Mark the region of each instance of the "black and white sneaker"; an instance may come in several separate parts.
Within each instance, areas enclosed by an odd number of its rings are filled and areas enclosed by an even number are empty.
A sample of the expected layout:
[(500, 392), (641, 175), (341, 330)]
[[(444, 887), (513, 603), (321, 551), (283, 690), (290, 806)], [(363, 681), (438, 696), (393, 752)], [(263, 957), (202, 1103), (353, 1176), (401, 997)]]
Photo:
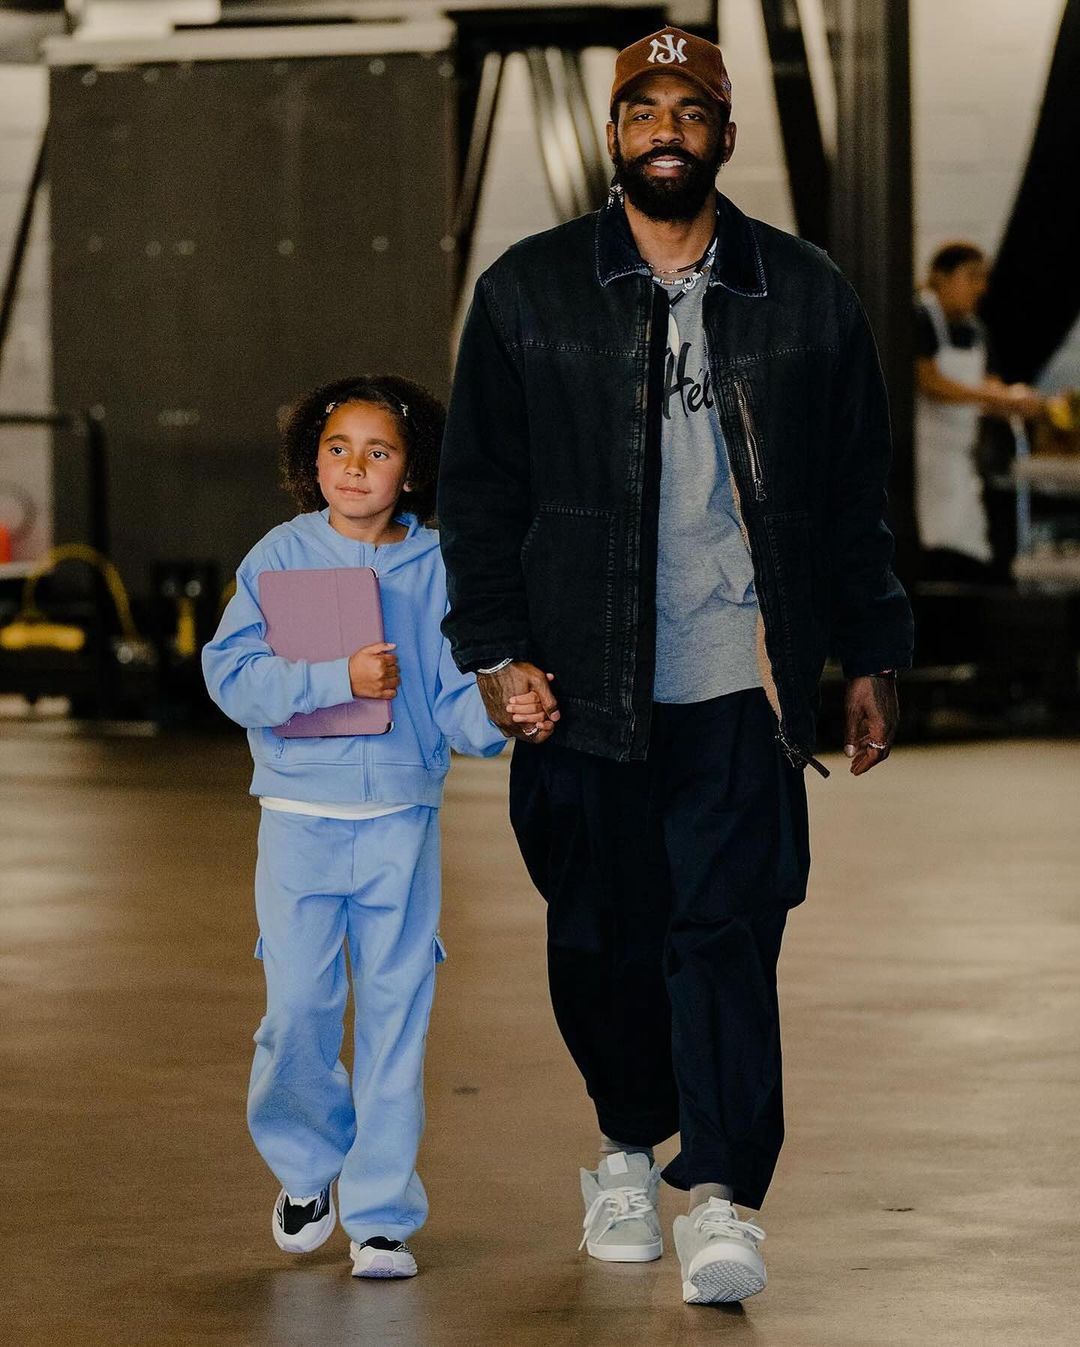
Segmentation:
[(329, 1238), (335, 1227), (336, 1216), (331, 1186), (327, 1185), (320, 1193), (307, 1197), (293, 1197), (283, 1187), (275, 1204), (272, 1220), (272, 1230), (275, 1241), (283, 1251), (291, 1253), (308, 1253), (318, 1248)]
[(359, 1244), (354, 1241), (349, 1245), (353, 1266), (352, 1275), (356, 1277), (377, 1278), (402, 1278), (416, 1276), (418, 1269), (413, 1254), (404, 1242), (380, 1236), (375, 1236)]

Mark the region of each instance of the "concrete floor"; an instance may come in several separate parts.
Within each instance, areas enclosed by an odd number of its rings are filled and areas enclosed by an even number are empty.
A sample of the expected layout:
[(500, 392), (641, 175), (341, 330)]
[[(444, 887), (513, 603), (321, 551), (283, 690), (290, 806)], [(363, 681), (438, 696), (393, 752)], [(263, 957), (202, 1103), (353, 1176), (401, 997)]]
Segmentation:
[(263, 1004), (250, 891), (257, 807), (247, 798), (243, 741), (82, 740), (29, 728), (0, 730), (0, 1108), (4, 1343), (123, 1347), (136, 1344), (408, 1344), (412, 1347), (721, 1343), (775, 1347), (1076, 1343), (1079, 1185), (1075, 1135), (1080, 1114), (1080, 839), (1076, 825), (1080, 743), (1041, 743), (907, 749), (865, 781), (811, 779), (815, 858), (810, 901), (792, 918), (782, 967), (790, 1136), (765, 1213), (770, 1288), (743, 1309), (684, 1308), (673, 1252), (651, 1266), (600, 1265), (575, 1252), (581, 1214), (575, 1167), (594, 1161), (591, 1113), (553, 1026), (545, 992), (542, 905), (529, 888), (504, 819), (505, 762), (458, 762), (445, 814), (447, 946), (428, 1054), (429, 1123), (421, 1167), (432, 1198), (432, 1221), (413, 1242), (423, 1271), (412, 1283), (355, 1282), (348, 1274), (343, 1234), (305, 1261), (279, 1254), (268, 1233), (276, 1186), (249, 1144), (242, 1111), (251, 1036)]

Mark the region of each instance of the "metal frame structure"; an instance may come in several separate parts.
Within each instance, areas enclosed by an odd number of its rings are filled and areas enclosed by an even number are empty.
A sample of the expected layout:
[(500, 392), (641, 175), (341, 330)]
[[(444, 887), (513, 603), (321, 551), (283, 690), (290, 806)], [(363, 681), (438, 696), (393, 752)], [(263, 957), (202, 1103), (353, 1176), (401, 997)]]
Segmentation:
[(795, 217), (800, 236), (824, 248), (829, 246), (831, 220), (830, 195), (832, 167), (827, 156), (818, 102), (821, 95), (812, 76), (803, 6), (792, 5), (789, 0), (760, 0), (771, 63), (776, 102)]
[(47, 150), (47, 134), (43, 134), (30, 179), (25, 192), (0, 299), (0, 358), (1, 362), (17, 299), (19, 282), (29, 246), (36, 207), (45, 178)]
[(165, 33), (102, 37), (73, 35), (47, 39), (44, 45), (46, 60), (53, 67), (119, 64), (127, 65), (234, 60), (274, 60), (303, 57), (387, 54), (395, 52), (440, 52), (450, 49), (454, 26), (446, 19), (433, 18), (403, 23), (342, 23), (190, 28)]
[[(632, 42), (651, 27), (661, 27), (668, 19), (668, 5), (634, 0), (628, 4), (525, 4), (513, 10), (475, 1), (453, 9), (457, 29), (455, 52), (459, 78), (461, 190), (456, 219), (460, 281), (465, 278), (507, 56), (524, 53), (529, 76), (540, 160), (556, 215), (566, 220), (598, 207), (604, 201), (611, 170), (587, 97), (581, 54), (589, 47), (619, 48)], [(716, 40), (715, 21), (693, 28)]]
[(891, 523), (896, 536), (900, 570), (912, 574), (918, 549), (914, 512), (913, 419), (914, 398), (911, 323), (913, 283), (913, 209), (909, 0), (838, 0), (838, 126), (836, 167), (833, 179), (830, 251), (859, 294), (873, 327), (889, 392), (895, 450), (891, 484)]
[[(407, 0), (225, 0), (214, 23), (183, 25), (184, 14), (198, 14), (173, 0), (153, 0), (137, 8), (141, 17), (151, 5), (160, 13), (158, 33), (142, 16), (125, 37), (119, 11), (135, 6), (118, 6), (111, 0), (69, 0), (69, 14), (86, 29), (46, 42), (46, 59), (53, 66), (239, 59), (271, 59), (400, 51), (455, 52), (459, 82), (459, 193), (454, 220), (459, 286), (464, 283), (507, 58), (513, 51), (525, 54), (530, 79), (540, 159), (556, 215), (569, 219), (602, 203), (611, 172), (588, 101), (582, 66), (582, 52), (589, 46), (623, 47), (649, 27), (667, 23), (670, 5), (649, 0), (517, 0)], [(698, 0), (703, 20), (689, 26), (715, 40), (715, 0)], [(98, 37), (92, 20), (96, 2), (114, 18), (108, 38)]]

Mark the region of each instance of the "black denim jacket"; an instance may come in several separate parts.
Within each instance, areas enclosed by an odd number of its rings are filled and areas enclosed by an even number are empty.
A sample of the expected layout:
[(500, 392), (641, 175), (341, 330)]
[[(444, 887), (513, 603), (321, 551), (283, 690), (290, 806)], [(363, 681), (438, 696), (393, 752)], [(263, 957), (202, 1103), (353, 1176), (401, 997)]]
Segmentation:
[[(563, 745), (618, 760), (644, 759), (649, 739), (655, 654), (655, 603), (662, 397), (668, 304), (636, 249), (620, 199), (614, 194), (605, 209), (520, 242), (480, 277), (462, 337), (443, 453), (438, 508), (451, 605), (444, 626), (458, 665), (468, 672), (512, 656), (552, 672), (563, 718), (555, 736)], [(854, 292), (824, 252), (747, 216), (718, 194), (718, 245), (703, 308), (712, 381), (752, 560), (762, 620), (760, 659), (764, 683), (778, 717), (778, 737), (790, 760), (802, 765), (813, 751), (819, 678), (829, 652), (840, 658), (848, 678), (910, 665), (913, 631), (908, 598), (890, 569), (894, 542), (883, 520), (890, 445), (887, 400), (873, 338)]]

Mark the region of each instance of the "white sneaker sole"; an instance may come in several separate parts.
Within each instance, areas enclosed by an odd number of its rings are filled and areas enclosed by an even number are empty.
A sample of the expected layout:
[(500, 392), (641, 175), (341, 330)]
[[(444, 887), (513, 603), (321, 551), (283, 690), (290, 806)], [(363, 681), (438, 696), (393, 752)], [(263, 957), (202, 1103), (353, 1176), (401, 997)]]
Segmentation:
[(328, 1213), (318, 1222), (308, 1225), (295, 1236), (288, 1235), (280, 1228), (276, 1202), (272, 1215), (272, 1232), (275, 1242), (282, 1251), (292, 1254), (303, 1254), (312, 1252), (323, 1245), (333, 1232), (336, 1224), (336, 1214), (333, 1191), (331, 1187)]
[(350, 1252), (353, 1261), (352, 1276), (360, 1278), (386, 1279), (397, 1278), (409, 1278), (417, 1275), (418, 1268), (414, 1257), (410, 1254), (380, 1250), (370, 1248), (360, 1249), (353, 1241)]
[(588, 1254), (599, 1261), (612, 1262), (644, 1262), (653, 1261), (661, 1257), (663, 1250), (662, 1238), (647, 1244), (623, 1245), (610, 1245), (588, 1241), (585, 1246)]
[(760, 1256), (751, 1250), (736, 1246), (729, 1250), (719, 1251), (695, 1269), (692, 1263), (688, 1279), (683, 1282), (683, 1301), (689, 1304), (710, 1304), (739, 1302), (762, 1291), (767, 1283), (765, 1268)]

